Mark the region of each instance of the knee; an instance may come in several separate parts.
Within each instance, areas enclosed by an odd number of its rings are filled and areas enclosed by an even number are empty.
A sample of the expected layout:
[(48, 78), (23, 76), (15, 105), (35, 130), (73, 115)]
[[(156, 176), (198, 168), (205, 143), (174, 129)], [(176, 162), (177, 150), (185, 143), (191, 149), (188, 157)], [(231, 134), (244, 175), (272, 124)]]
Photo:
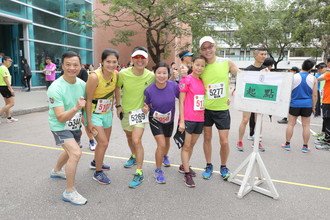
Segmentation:
[(80, 157), (81, 157), (82, 153), (80, 150), (76, 150), (72, 152), (71, 153), (70, 157), (72, 160), (79, 161)]
[(224, 140), (221, 140), (220, 142), (221, 148), (229, 146), (228, 139)]
[(132, 138), (132, 142), (135, 147), (137, 147), (141, 145), (141, 139), (137, 138)]

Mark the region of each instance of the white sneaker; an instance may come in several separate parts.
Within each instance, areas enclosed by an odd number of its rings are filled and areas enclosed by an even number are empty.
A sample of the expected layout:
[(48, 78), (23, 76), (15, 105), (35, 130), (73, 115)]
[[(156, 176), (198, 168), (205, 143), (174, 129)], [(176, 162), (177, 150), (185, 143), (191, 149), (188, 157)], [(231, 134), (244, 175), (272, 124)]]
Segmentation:
[(251, 141), (254, 141), (254, 135), (252, 136), (249, 135), (247, 139)]
[(50, 176), (51, 178), (55, 178), (66, 179), (66, 175), (64, 171), (63, 170), (57, 171), (56, 172), (53, 168), (51, 172), (50, 171)]
[(87, 203), (87, 199), (82, 196), (75, 190), (72, 192), (68, 192), (64, 191), (62, 195), (63, 197), (62, 196), (63, 201), (73, 203), (71, 204), (80, 205), (85, 205)]
[(16, 119), (12, 117), (9, 119), (7, 117), (7, 123), (17, 122), (19, 120), (17, 119)]
[(91, 151), (95, 151), (96, 145), (95, 140), (91, 140), (93, 141), (89, 141), (89, 148)]

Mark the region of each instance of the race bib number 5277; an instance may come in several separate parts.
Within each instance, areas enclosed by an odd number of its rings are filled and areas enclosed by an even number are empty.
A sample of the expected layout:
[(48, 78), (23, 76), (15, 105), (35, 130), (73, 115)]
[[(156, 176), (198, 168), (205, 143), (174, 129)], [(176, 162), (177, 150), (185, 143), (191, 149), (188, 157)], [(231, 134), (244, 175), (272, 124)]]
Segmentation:
[(222, 98), (226, 96), (225, 84), (223, 83), (217, 83), (215, 84), (209, 84), (208, 89), (207, 87), (207, 91), (208, 99), (215, 99)]

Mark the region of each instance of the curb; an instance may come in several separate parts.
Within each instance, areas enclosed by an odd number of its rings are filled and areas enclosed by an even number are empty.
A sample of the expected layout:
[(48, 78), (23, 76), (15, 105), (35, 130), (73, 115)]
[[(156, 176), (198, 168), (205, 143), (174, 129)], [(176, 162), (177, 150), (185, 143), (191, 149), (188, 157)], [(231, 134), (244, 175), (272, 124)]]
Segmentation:
[(12, 113), (13, 116), (22, 115), (28, 114), (36, 112), (41, 112), (48, 111), (49, 109), (49, 107), (47, 106), (41, 106), (43, 107), (38, 107), (27, 109), (22, 109), (14, 110)]

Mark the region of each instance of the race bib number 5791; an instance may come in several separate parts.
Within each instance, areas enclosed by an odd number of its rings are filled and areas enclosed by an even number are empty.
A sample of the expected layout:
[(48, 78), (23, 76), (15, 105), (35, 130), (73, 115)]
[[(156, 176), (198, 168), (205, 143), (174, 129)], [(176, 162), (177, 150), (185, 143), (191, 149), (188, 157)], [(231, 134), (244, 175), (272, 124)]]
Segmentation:
[(142, 109), (138, 109), (138, 110), (131, 111), (129, 115), (129, 124), (130, 126), (135, 125), (141, 123), (147, 123), (148, 121), (148, 117), (147, 115), (143, 113)]
[(207, 87), (207, 91), (208, 99), (215, 99), (222, 98), (226, 96), (225, 84), (223, 83), (217, 83), (215, 84), (209, 84), (208, 89)]

